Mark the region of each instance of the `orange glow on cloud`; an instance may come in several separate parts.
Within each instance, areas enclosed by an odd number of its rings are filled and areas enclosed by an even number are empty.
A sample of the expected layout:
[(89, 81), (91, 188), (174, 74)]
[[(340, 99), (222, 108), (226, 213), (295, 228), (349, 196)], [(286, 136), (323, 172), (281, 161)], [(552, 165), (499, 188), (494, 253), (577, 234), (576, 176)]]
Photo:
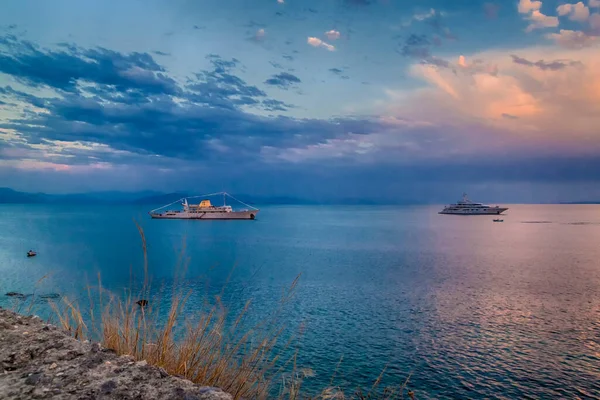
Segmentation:
[[(468, 122), (501, 127), (510, 135), (535, 132), (543, 139), (568, 137), (574, 140), (578, 137), (595, 139), (600, 142), (600, 50), (594, 47), (579, 50), (548, 47), (489, 52), (465, 57), (455, 57), (456, 63), (453, 68), (441, 68), (430, 65), (412, 65), (411, 70), (412, 75), (423, 80), (428, 86), (396, 98), (401, 100), (391, 104), (397, 115), (428, 120), (438, 124), (452, 122), (458, 124)], [(485, 60), (476, 64), (468, 64), (467, 59)], [(515, 55), (524, 60), (521, 64), (514, 61), (511, 55)]]

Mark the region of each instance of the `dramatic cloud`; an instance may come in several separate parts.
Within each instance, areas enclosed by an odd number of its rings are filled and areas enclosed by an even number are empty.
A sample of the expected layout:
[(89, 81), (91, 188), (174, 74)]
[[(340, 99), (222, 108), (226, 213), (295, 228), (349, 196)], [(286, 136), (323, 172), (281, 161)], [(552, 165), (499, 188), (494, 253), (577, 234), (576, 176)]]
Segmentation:
[[(389, 0), (342, 0), (314, 10), (318, 2), (295, 4), (264, 3), (251, 16), (245, 7), (194, 6), (194, 1), (178, 12), (152, 1), (124, 20), (116, 19), (100, 38), (92, 27), (82, 26), (70, 32), (57, 25), (35, 27), (24, 24), (0, 36), (0, 187), (21, 181), (39, 191), (32, 182), (56, 186), (79, 185), (168, 188), (215, 185), (269, 192), (296, 187), (322, 193), (343, 187), (344, 195), (394, 183), (394, 196), (420, 181), (487, 182), (491, 179), (600, 179), (600, 97), (600, 13), (595, 0), (549, 2), (520, 0), (497, 19), (499, 1), (457, 2), (445, 13), (437, 3), (401, 7)], [(17, 13), (7, 8), (7, 22), (25, 14), (41, 21), (40, 10), (21, 7)], [(72, 4), (67, 15), (82, 21), (103, 17), (84, 13), (87, 8)], [(62, 17), (67, 10), (59, 4), (49, 10), (49, 22)], [(472, 18), (494, 18), (493, 23), (469, 24)], [(193, 26), (204, 15), (212, 15), (206, 26)], [(306, 43), (330, 54), (308, 48), (301, 38), (313, 31)], [(533, 35), (513, 31), (520, 24)], [(104, 47), (88, 46), (96, 37)], [(116, 0), (107, 0), (106, 15)], [(52, 41), (66, 38), (70, 41), (59, 45)], [(392, 43), (389, 28), (396, 32)]]
[[(496, 141), (498, 132), (504, 132), (501, 147), (511, 142), (523, 150), (530, 144), (543, 142), (546, 149), (583, 152), (600, 150), (600, 138), (596, 127), (600, 125), (600, 53), (595, 49), (563, 50), (535, 49), (522, 49), (528, 59), (500, 52), (472, 55), (477, 59), (486, 59), (488, 63), (498, 66), (496, 75), (476, 70), (463, 75), (450, 69), (441, 69), (426, 65), (415, 65), (412, 69), (413, 76), (421, 78), (432, 86), (428, 89), (419, 89), (410, 94), (392, 94), (392, 99), (397, 98), (396, 110), (413, 119), (425, 119), (435, 123), (456, 124), (480, 133), (471, 139), (478, 145), (486, 141)], [(544, 62), (542, 57), (553, 57), (558, 61)], [(468, 65), (464, 58), (459, 58), (459, 65)], [(527, 59), (541, 60), (535, 62)]]
[(290, 74), (291, 73), (282, 72), (266, 80), (265, 83), (266, 84), (279, 87), (283, 89), (287, 89), (291, 86), (301, 83), (300, 79), (294, 75)]
[[(31, 43), (11, 38), (3, 40), (6, 49), (0, 54), (2, 71), (11, 75), (30, 88), (50, 85), (55, 91), (51, 97), (36, 96), (8, 87), (0, 88), (0, 97), (14, 99), (25, 112), (6, 119), (0, 124), (0, 134), (3, 157), (27, 153), (22, 165), (28, 168), (46, 168), (51, 159), (58, 166), (80, 163), (107, 167), (124, 162), (134, 162), (137, 157), (155, 165), (174, 162), (178, 159), (213, 160), (230, 153), (226, 138), (237, 137), (236, 157), (243, 160), (245, 152), (258, 151), (263, 145), (278, 146), (310, 140), (311, 135), (336, 135), (343, 125), (326, 122), (264, 117), (241, 110), (248, 107), (261, 110), (282, 112), (293, 106), (268, 97), (264, 91), (247, 83), (232, 72), (240, 63), (237, 59), (226, 60), (214, 55), (207, 56), (213, 69), (198, 73), (183, 87), (164, 75), (161, 82), (168, 82), (161, 93), (157, 93), (154, 71), (167, 72), (147, 54), (125, 54), (103, 50), (86, 50), (70, 47), (60, 51), (41, 49)], [(286, 72), (272, 77), (268, 84), (284, 87), (301, 82), (298, 78)], [(95, 55), (105, 62), (98, 66), (87, 66), (88, 55)], [(31, 152), (44, 156), (46, 164), (32, 163)], [(25, 69), (17, 71), (10, 69), (11, 65), (30, 65)], [(66, 143), (61, 152), (48, 143)], [(78, 154), (73, 155), (75, 143), (86, 144), (77, 148)], [(107, 54), (119, 63), (106, 61)], [(100, 154), (103, 164), (97, 164)], [(18, 50), (10, 54), (6, 50)]]
[(582, 22), (587, 20), (590, 16), (590, 12), (588, 8), (581, 2), (574, 4), (564, 4), (557, 7), (557, 11), (559, 16), (568, 16), (570, 20)]
[(90, 49), (81, 49), (73, 45), (67, 46), (57, 50), (42, 52), (30, 43), (21, 42), (13, 35), (6, 35), (0, 38), (0, 44), (9, 50), (19, 50), (17, 54), (6, 52), (0, 53), (0, 72), (10, 75), (29, 85), (38, 86), (46, 86), (56, 89), (72, 92), (76, 90), (76, 84), (79, 80), (114, 86), (116, 90), (147, 92), (152, 93), (177, 94), (178, 88), (174, 80), (166, 75), (164, 69), (156, 63), (149, 54), (135, 53), (125, 55), (102, 48)]
[(340, 32), (335, 30), (332, 30), (325, 32), (325, 36), (330, 40), (336, 40), (340, 38)]
[(308, 44), (314, 47), (321, 47), (326, 49), (329, 51), (335, 51), (335, 47), (334, 46), (327, 43), (318, 38), (314, 37), (310, 37), (306, 40)]

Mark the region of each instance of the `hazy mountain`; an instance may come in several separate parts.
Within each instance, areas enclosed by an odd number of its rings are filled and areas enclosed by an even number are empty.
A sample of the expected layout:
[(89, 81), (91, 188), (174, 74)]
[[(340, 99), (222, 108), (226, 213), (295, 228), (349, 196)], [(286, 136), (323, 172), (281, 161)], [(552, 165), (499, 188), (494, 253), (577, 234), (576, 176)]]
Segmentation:
[[(163, 193), (154, 191), (126, 192), (99, 192), (72, 194), (60, 194), (29, 193), (16, 191), (9, 188), (0, 188), (0, 203), (45, 204), (118, 204), (152, 205), (159, 206), (175, 202), (190, 195), (184, 192)], [(391, 202), (354, 198), (326, 199), (311, 199), (286, 196), (255, 196), (247, 194), (237, 194), (233, 196), (248, 204), (257, 206), (264, 205), (333, 205), (337, 204), (352, 205), (375, 205), (392, 204)], [(222, 205), (222, 197), (218, 196), (208, 197), (214, 205)], [(238, 202), (228, 197), (227, 203), (235, 206)], [(201, 199), (197, 198), (189, 201), (195, 202)]]
[[(133, 192), (100, 192), (77, 194), (66, 194), (62, 195), (39, 193), (28, 193), (16, 191), (9, 188), (0, 188), (0, 203), (45, 204), (136, 204), (140, 205), (144, 204), (159, 205), (171, 203), (190, 195), (183, 192), (167, 193), (162, 193), (153, 191)], [(245, 203), (252, 204), (317, 204), (317, 202), (304, 199), (300, 199), (291, 197), (265, 197), (245, 195), (234, 195)], [(222, 198), (218, 196), (213, 196), (209, 198), (214, 204), (221, 204)], [(227, 203), (235, 206), (235, 201), (228, 198)]]
[(188, 196), (187, 194), (181, 193), (170, 193), (166, 194), (162, 193), (158, 193), (148, 196), (141, 196), (132, 201), (132, 203), (137, 204), (154, 204), (156, 205), (167, 204), (178, 201), (178, 200)]
[(47, 200), (46, 195), (39, 193), (38, 194), (18, 192), (8, 188), (0, 188), (0, 203), (42, 203)]

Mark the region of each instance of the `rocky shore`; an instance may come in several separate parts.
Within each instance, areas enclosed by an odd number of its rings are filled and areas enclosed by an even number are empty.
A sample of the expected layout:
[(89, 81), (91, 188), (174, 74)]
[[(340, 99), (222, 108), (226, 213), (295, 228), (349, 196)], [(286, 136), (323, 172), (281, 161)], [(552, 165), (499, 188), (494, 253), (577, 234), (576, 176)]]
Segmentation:
[(134, 362), (133, 358), (125, 356), (118, 357), (113, 351), (101, 347), (98, 343), (82, 342), (69, 336), (59, 328), (47, 324), (35, 317), (25, 317), (0, 308), (0, 399), (9, 399), (154, 399), (209, 400), (229, 400), (233, 397), (217, 388), (199, 386), (187, 380), (168, 375), (163, 369), (147, 365), (144, 361)]

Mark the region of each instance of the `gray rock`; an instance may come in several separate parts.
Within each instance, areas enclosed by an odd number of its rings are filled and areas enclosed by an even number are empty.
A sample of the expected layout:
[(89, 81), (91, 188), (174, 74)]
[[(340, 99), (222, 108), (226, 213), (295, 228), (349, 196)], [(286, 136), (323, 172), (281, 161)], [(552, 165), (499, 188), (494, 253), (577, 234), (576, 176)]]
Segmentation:
[(144, 362), (133, 362), (133, 358), (126, 356), (120, 357), (96, 343), (84, 343), (69, 336), (61, 330), (43, 323), (39, 318), (23, 317), (0, 308), (0, 398), (7, 400), (28, 399), (116, 399), (123, 400), (146, 399), (201, 400), (232, 400), (232, 396), (218, 388), (197, 385), (187, 380), (168, 375), (162, 368), (153, 367)]

